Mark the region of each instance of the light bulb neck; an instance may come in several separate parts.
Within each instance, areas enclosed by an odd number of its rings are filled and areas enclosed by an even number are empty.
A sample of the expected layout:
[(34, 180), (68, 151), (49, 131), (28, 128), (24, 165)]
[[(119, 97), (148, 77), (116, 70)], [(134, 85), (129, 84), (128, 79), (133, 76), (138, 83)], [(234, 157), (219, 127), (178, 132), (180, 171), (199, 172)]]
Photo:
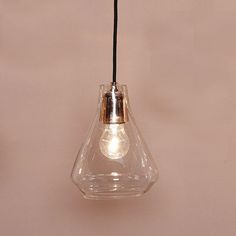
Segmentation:
[(100, 115), (100, 121), (101, 121), (105, 124), (120, 124), (124, 123), (128, 121), (127, 106), (124, 95), (120, 90), (119, 92), (118, 88), (117, 83), (113, 82), (112, 84), (111, 82), (111, 89), (103, 95), (102, 99), (102, 103)]

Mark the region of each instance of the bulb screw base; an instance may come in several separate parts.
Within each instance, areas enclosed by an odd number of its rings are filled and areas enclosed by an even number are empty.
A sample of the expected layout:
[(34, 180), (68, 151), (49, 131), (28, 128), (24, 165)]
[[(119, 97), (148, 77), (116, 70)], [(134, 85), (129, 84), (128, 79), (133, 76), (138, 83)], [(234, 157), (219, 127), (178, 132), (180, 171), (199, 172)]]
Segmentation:
[(120, 124), (124, 123), (128, 121), (128, 117), (126, 104), (123, 93), (119, 91), (116, 83), (112, 83), (110, 91), (107, 92), (103, 95), (100, 116), (100, 121), (101, 121), (105, 124)]

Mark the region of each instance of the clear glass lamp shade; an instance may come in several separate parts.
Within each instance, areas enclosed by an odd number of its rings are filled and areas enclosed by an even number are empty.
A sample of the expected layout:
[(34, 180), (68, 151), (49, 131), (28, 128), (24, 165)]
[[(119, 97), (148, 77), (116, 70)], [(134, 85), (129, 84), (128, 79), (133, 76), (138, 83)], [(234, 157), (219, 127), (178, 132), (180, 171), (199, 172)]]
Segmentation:
[(74, 165), (72, 172), (72, 180), (78, 187), (86, 199), (115, 199), (129, 197), (140, 196), (149, 190), (152, 185), (158, 180), (158, 170), (144, 141), (137, 127), (129, 105), (127, 89), (126, 85), (117, 85), (118, 89), (123, 95), (128, 117), (128, 121), (122, 124), (104, 124), (100, 118), (100, 114), (102, 107), (102, 99), (104, 95), (111, 87), (110, 83), (109, 85), (101, 85), (100, 88), (98, 106), (97, 112), (95, 118), (85, 141), (81, 147)]

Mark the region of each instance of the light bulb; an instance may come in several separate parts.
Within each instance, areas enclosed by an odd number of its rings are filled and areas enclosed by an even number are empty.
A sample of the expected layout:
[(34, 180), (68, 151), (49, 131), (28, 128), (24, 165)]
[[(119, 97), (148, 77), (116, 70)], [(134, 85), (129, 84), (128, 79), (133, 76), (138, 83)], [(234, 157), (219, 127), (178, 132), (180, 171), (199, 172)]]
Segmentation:
[(108, 158), (113, 159), (119, 159), (125, 156), (128, 152), (130, 144), (129, 143), (129, 139), (126, 133), (124, 128), (124, 124), (106, 124), (103, 132), (100, 139), (99, 146), (102, 153), (102, 154)]

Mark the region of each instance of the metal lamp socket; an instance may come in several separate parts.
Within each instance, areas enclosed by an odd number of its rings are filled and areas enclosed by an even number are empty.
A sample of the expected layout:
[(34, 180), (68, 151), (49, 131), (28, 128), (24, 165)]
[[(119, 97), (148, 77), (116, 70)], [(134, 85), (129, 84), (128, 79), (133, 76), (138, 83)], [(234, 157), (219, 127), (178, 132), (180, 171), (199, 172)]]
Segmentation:
[(107, 92), (103, 95), (100, 116), (100, 121), (101, 121), (105, 124), (120, 124), (124, 123), (128, 121), (127, 107), (123, 93), (119, 91), (116, 84), (112, 83), (110, 91)]

